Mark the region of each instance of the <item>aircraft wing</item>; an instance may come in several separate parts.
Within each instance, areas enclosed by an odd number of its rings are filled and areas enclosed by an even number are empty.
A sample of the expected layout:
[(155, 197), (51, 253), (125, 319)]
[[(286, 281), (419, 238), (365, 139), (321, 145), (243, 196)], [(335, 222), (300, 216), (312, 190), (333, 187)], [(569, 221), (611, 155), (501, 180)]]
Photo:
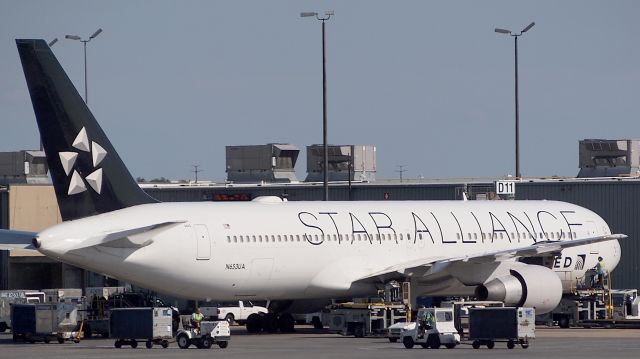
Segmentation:
[(35, 247), (33, 245), (33, 239), (37, 237), (37, 232), (33, 232), (12, 230), (8, 230), (0, 229), (0, 250), (26, 249), (30, 249), (35, 250)]
[(426, 275), (438, 273), (445, 267), (456, 262), (463, 263), (481, 263), (498, 262), (510, 260), (514, 260), (518, 258), (529, 257), (552, 256), (560, 253), (562, 249), (591, 244), (594, 243), (627, 238), (624, 234), (607, 235), (580, 239), (560, 241), (541, 241), (529, 246), (517, 248), (484, 252), (465, 256), (435, 259), (431, 258), (427, 260), (415, 260), (392, 266), (357, 280), (362, 280), (399, 275), (410, 276), (418, 274), (422, 274)]

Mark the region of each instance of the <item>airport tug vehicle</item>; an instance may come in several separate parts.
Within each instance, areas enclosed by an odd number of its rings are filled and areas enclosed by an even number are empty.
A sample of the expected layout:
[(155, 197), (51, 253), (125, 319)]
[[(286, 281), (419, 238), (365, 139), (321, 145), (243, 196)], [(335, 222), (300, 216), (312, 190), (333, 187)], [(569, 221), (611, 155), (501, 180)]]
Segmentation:
[(182, 316), (182, 327), (178, 330), (176, 338), (178, 346), (182, 349), (186, 349), (193, 345), (200, 349), (210, 349), (214, 343), (223, 349), (227, 347), (230, 340), (230, 329), (229, 324), (226, 320), (216, 321), (204, 321), (200, 322), (200, 327), (196, 328), (190, 321), (190, 316)]
[(415, 327), (405, 330), (402, 334), (402, 341), (406, 349), (412, 349), (417, 343), (424, 348), (438, 349), (442, 345), (449, 349), (455, 348), (460, 342), (460, 336), (454, 324), (454, 313), (453, 308), (420, 308), (416, 316)]

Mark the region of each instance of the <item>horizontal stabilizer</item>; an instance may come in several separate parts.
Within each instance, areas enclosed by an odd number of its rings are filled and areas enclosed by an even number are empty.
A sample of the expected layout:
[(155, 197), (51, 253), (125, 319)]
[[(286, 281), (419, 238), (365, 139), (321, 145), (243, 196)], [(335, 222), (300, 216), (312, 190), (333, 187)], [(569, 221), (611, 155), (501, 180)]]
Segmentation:
[(12, 230), (4, 230), (0, 229), (0, 250), (27, 249), (36, 250), (33, 244), (33, 240), (38, 236), (37, 232), (32, 232)]
[[(122, 245), (122, 247), (130, 247), (137, 242), (131, 239), (146, 233), (162, 231), (180, 223), (184, 223), (186, 221), (169, 221), (167, 222), (158, 223), (140, 227), (117, 230), (103, 233), (102, 235), (88, 238), (82, 242), (77, 246), (72, 249), (76, 250), (101, 245), (108, 245), (114, 247), (121, 247), (113, 242), (128, 238), (128, 245)], [(145, 239), (133, 247), (141, 247), (148, 244), (148, 239)]]

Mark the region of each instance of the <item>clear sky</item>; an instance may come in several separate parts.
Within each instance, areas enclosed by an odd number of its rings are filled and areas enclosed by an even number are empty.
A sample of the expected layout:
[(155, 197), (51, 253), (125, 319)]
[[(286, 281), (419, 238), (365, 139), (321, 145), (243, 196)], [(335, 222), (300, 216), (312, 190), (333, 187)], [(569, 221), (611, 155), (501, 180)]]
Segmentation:
[(89, 106), (134, 176), (192, 178), (192, 164), (199, 164), (204, 171), (199, 178), (225, 179), (225, 146), (289, 141), (302, 149), (297, 169), (299, 179), (306, 177), (305, 145), (322, 142), (321, 26), (318, 21), (298, 16), (301, 11), (336, 10), (327, 24), (327, 52), (329, 143), (341, 144), (377, 144), (378, 178), (396, 178), (397, 165), (405, 165), (404, 178), (487, 177), (514, 174), (514, 89), (513, 38), (493, 32), (496, 26), (517, 31), (535, 20), (536, 26), (519, 39), (521, 146), (521, 170), (524, 176), (576, 175), (578, 171), (578, 140), (586, 138), (640, 138), (639, 104), (640, 100), (640, 1), (156, 1), (0, 1), (0, 152), (39, 147), (36, 123), (14, 42), (15, 38), (61, 39), (52, 49), (82, 94), (83, 90), (82, 44), (64, 38), (65, 33), (87, 37), (100, 27), (105, 31), (88, 45)]

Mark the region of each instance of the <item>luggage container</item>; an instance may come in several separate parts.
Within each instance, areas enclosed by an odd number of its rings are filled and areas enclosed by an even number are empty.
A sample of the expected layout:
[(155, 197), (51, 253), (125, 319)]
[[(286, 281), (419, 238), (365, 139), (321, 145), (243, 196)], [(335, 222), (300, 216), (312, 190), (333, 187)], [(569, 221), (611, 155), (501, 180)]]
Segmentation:
[(529, 344), (529, 340), (535, 338), (535, 312), (534, 308), (520, 307), (496, 307), (492, 308), (469, 308), (469, 339), (473, 341), (472, 345), (474, 349), (478, 349), (481, 345), (485, 345), (490, 349), (494, 348), (495, 342), (506, 342), (509, 349), (513, 349), (516, 344), (520, 344), (522, 348), (528, 348)]
[(114, 345), (117, 349), (124, 345), (129, 345), (133, 348), (137, 347), (139, 341), (146, 341), (146, 347), (150, 349), (155, 344), (167, 348), (169, 343), (168, 340), (173, 338), (172, 333), (172, 309), (163, 307), (146, 307), (142, 308), (116, 308), (110, 310), (110, 337), (116, 339)]
[(47, 343), (56, 338), (58, 329), (56, 321), (57, 317), (57, 304), (13, 304), (11, 311), (11, 318), (13, 337), (13, 341), (23, 340), (30, 343), (33, 343), (38, 340)]

